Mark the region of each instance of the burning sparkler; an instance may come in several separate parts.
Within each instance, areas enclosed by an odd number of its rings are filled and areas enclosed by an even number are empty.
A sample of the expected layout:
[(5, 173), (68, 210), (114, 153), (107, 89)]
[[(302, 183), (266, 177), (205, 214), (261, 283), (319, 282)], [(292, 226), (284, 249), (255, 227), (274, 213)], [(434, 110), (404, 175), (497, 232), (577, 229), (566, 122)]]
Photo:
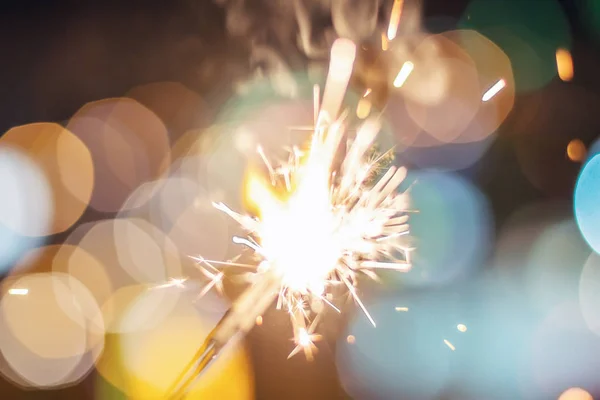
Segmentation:
[[(369, 153), (380, 127), (378, 119), (368, 119), (359, 128), (351, 142), (345, 129), (346, 121), (344, 115), (337, 118), (352, 70), (356, 50), (353, 41), (338, 39), (331, 50), (330, 68), (321, 104), (318, 99), (319, 90), (315, 91), (317, 112), (312, 139), (307, 149), (291, 148), (287, 163), (273, 166), (260, 147), (258, 151), (267, 168), (267, 176), (251, 171), (245, 184), (250, 207), (258, 212), (256, 217), (239, 214), (221, 202), (213, 205), (233, 219), (248, 233), (246, 237), (234, 237), (233, 241), (249, 249), (256, 264), (218, 262), (195, 257), (199, 267), (211, 280), (207, 288), (218, 286), (223, 276), (221, 264), (255, 269), (252, 274), (253, 283), (237, 300), (209, 337), (174, 389), (180, 395), (195, 377), (204, 369), (223, 347), (240, 339), (254, 326), (256, 321), (275, 300), (278, 308), (284, 310), (291, 316), (295, 346), (289, 357), (301, 351), (310, 359), (316, 350), (314, 343), (320, 338), (314, 332), (326, 306), (338, 312), (332, 296), (335, 287), (345, 288), (375, 327), (375, 322), (358, 296), (356, 287), (360, 274), (376, 280), (375, 269), (403, 271), (410, 270), (410, 250), (400, 238), (408, 233), (407, 195), (397, 190), (407, 174), (405, 169), (391, 166), (379, 177), (386, 153), (374, 156)], [(344, 150), (345, 154), (340, 164), (339, 155)]]

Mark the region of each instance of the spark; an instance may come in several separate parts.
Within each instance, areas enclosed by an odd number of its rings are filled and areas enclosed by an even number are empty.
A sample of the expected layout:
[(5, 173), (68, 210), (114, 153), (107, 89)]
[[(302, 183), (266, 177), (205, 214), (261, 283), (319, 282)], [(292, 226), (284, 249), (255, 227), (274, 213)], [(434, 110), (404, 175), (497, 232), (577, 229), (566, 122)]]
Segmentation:
[(313, 332), (315, 328), (318, 320), (315, 320), (307, 329), (304, 325), (297, 328), (295, 332), (295, 336), (293, 340), (295, 342), (296, 346), (288, 356), (288, 359), (292, 357), (301, 351), (305, 353), (306, 358), (310, 361), (314, 358), (312, 354), (317, 352), (317, 349), (314, 343), (321, 340), (322, 336)]
[(356, 340), (355, 336), (351, 335), (348, 335), (347, 338), (347, 343), (352, 344), (353, 344), (357, 341)]
[(409, 308), (407, 307), (395, 307), (395, 310), (399, 312), (405, 312), (409, 311)]
[(452, 343), (445, 339), (442, 341), (453, 351), (455, 351), (456, 348), (455, 347)]
[(165, 283), (159, 285), (153, 286), (149, 289), (153, 290), (158, 289), (163, 289), (175, 287), (182, 289), (185, 287), (184, 284), (188, 279), (189, 278), (169, 278), (169, 280)]
[(389, 48), (389, 43), (386, 34), (382, 32), (381, 35), (381, 43), (382, 51), (387, 51)]
[(504, 79), (500, 79), (489, 89), (486, 91), (482, 97), (482, 101), (485, 102), (489, 101), (491, 99), (499, 93), (506, 85), (506, 83)]
[[(322, 98), (318, 86), (314, 87), (315, 121), (309, 145), (303, 149), (292, 147), (285, 162), (272, 162), (261, 146), (256, 149), (266, 167), (268, 176), (255, 169), (249, 171), (245, 182), (246, 206), (257, 212), (255, 216), (240, 214), (221, 202), (212, 206), (232, 218), (246, 232), (245, 236), (233, 236), (232, 241), (247, 248), (252, 259), (250, 264), (240, 263), (236, 260), (216, 262), (195, 256), (199, 270), (210, 280), (200, 295), (220, 284), (224, 276), (223, 267), (231, 266), (255, 269), (247, 274), (252, 284), (247, 290), (248, 295), (239, 301), (240, 309), (252, 308), (253, 312), (242, 312), (234, 317), (248, 320), (239, 324), (247, 327), (262, 323), (262, 315), (270, 303), (276, 300), (276, 308), (289, 313), (293, 330), (295, 347), (289, 357), (302, 351), (309, 360), (317, 350), (314, 344), (321, 337), (314, 332), (326, 308), (341, 312), (334, 294), (344, 291), (351, 297), (374, 327), (375, 322), (360, 298), (357, 288), (360, 276), (377, 280), (376, 270), (408, 271), (410, 267), (408, 249), (402, 238), (408, 231), (408, 206), (407, 193), (398, 189), (406, 176), (406, 169), (392, 166), (387, 169), (383, 165), (389, 158), (389, 153), (373, 154), (373, 144), (382, 124), (376, 116), (366, 119), (352, 135), (347, 125), (347, 111), (340, 109), (352, 71), (356, 51), (354, 43), (346, 39), (338, 39), (332, 47), (329, 72)], [(345, 149), (342, 160), (339, 149)]]
[(556, 52), (556, 57), (557, 69), (560, 79), (566, 82), (572, 80), (574, 76), (573, 60), (571, 54), (568, 50), (564, 49), (558, 49)]
[(395, 79), (393, 83), (393, 85), (397, 88), (398, 88), (402, 87), (412, 72), (414, 68), (414, 64), (410, 61), (406, 61), (402, 66)]
[(12, 288), (8, 290), (8, 293), (11, 295), (19, 295), (23, 296), (28, 294), (29, 292), (30, 291), (26, 288)]
[(462, 324), (458, 324), (457, 327), (458, 331), (463, 332), (463, 333), (467, 331), (467, 329), (466, 325)]
[(391, 13), (390, 20), (387, 32), (387, 37), (388, 41), (394, 40), (396, 36), (402, 12), (404, 0), (394, 0)]
[(257, 316), (256, 319), (256, 325), (261, 326), (263, 323), (263, 317), (261, 316)]

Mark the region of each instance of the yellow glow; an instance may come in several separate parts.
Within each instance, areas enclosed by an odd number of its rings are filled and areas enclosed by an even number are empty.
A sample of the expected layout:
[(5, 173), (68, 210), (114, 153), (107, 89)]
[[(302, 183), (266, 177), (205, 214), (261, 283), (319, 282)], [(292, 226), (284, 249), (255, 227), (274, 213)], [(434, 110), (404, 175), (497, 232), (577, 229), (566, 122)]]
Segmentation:
[(409, 311), (409, 308), (407, 307), (395, 307), (395, 310), (401, 312), (405, 312)]
[(556, 52), (556, 56), (557, 68), (560, 79), (564, 81), (569, 81), (573, 79), (574, 75), (574, 71), (573, 62), (571, 54), (568, 50), (564, 49), (558, 49)]
[(406, 61), (402, 66), (395, 79), (393, 83), (393, 85), (397, 88), (398, 88), (402, 87), (412, 72), (414, 68), (414, 64), (410, 61)]
[(368, 117), (371, 111), (371, 107), (372, 107), (371, 103), (368, 99), (363, 97), (359, 101), (357, 107), (356, 114), (359, 119), (364, 119)]
[(390, 42), (396, 37), (399, 24), (402, 12), (404, 0), (395, 0), (393, 4), (390, 20), (387, 33), (387, 38)]
[(348, 335), (347, 338), (347, 343), (352, 344), (353, 344), (357, 341), (356, 340), (355, 336), (351, 335)]

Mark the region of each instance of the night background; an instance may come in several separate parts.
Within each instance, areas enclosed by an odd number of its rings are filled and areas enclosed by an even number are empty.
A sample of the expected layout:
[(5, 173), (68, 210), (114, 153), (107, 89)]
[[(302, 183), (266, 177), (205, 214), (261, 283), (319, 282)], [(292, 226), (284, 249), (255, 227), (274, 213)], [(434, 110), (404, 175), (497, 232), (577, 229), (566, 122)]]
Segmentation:
[[(161, 396), (244, 286), (237, 275), (227, 276), (222, 297), (213, 291), (195, 301), (206, 281), (188, 254), (221, 261), (240, 253), (230, 236), (239, 231), (235, 223), (211, 209), (211, 201), (224, 201), (234, 209), (242, 209), (242, 182), (250, 157), (245, 155), (247, 131), (269, 150), (277, 151), (293, 127), (312, 125), (313, 83), (324, 85), (332, 36), (347, 36), (360, 46), (345, 103), (353, 124), (381, 110), (384, 127), (378, 143), (385, 148), (395, 146), (395, 163), (409, 168), (405, 185), (411, 199), (410, 238), (416, 256), (409, 273), (382, 272), (380, 282), (362, 281), (358, 291), (378, 326), (374, 329), (352, 300), (339, 302), (342, 314), (328, 311), (318, 331), (324, 337), (312, 362), (301, 354), (286, 359), (294, 347), (288, 315), (271, 308), (247, 337), (246, 346), (208, 372), (187, 399), (540, 399), (587, 400), (600, 397), (600, 155), (600, 4), (600, 0), (406, 0), (395, 40), (384, 40), (394, 0), (308, 1), (242, 0), (98, 1), (3, 1), (0, 7), (0, 274), (0, 397), (4, 399), (153, 399)], [(308, 12), (310, 53), (299, 36), (298, 2)], [(392, 84), (407, 60), (414, 60), (414, 71), (403, 84)], [(504, 86), (488, 100), (483, 94), (502, 78)], [(180, 277), (189, 278), (184, 284), (149, 290)]]

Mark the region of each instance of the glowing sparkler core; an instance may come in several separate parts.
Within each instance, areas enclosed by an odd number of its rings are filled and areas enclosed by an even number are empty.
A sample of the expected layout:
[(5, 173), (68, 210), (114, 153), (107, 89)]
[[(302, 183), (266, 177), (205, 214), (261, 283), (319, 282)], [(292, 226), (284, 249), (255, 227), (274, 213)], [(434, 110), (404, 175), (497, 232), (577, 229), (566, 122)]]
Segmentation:
[(319, 294), (323, 291), (323, 282), (335, 267), (340, 257), (340, 246), (335, 233), (335, 220), (330, 208), (329, 172), (331, 160), (319, 152), (311, 152), (309, 160), (298, 172), (297, 185), (293, 194), (288, 201), (279, 200), (265, 183), (253, 175), (248, 182), (249, 199), (259, 211), (260, 225), (257, 232), (263, 255), (282, 278), (282, 284), (292, 290), (305, 294), (310, 290)]

